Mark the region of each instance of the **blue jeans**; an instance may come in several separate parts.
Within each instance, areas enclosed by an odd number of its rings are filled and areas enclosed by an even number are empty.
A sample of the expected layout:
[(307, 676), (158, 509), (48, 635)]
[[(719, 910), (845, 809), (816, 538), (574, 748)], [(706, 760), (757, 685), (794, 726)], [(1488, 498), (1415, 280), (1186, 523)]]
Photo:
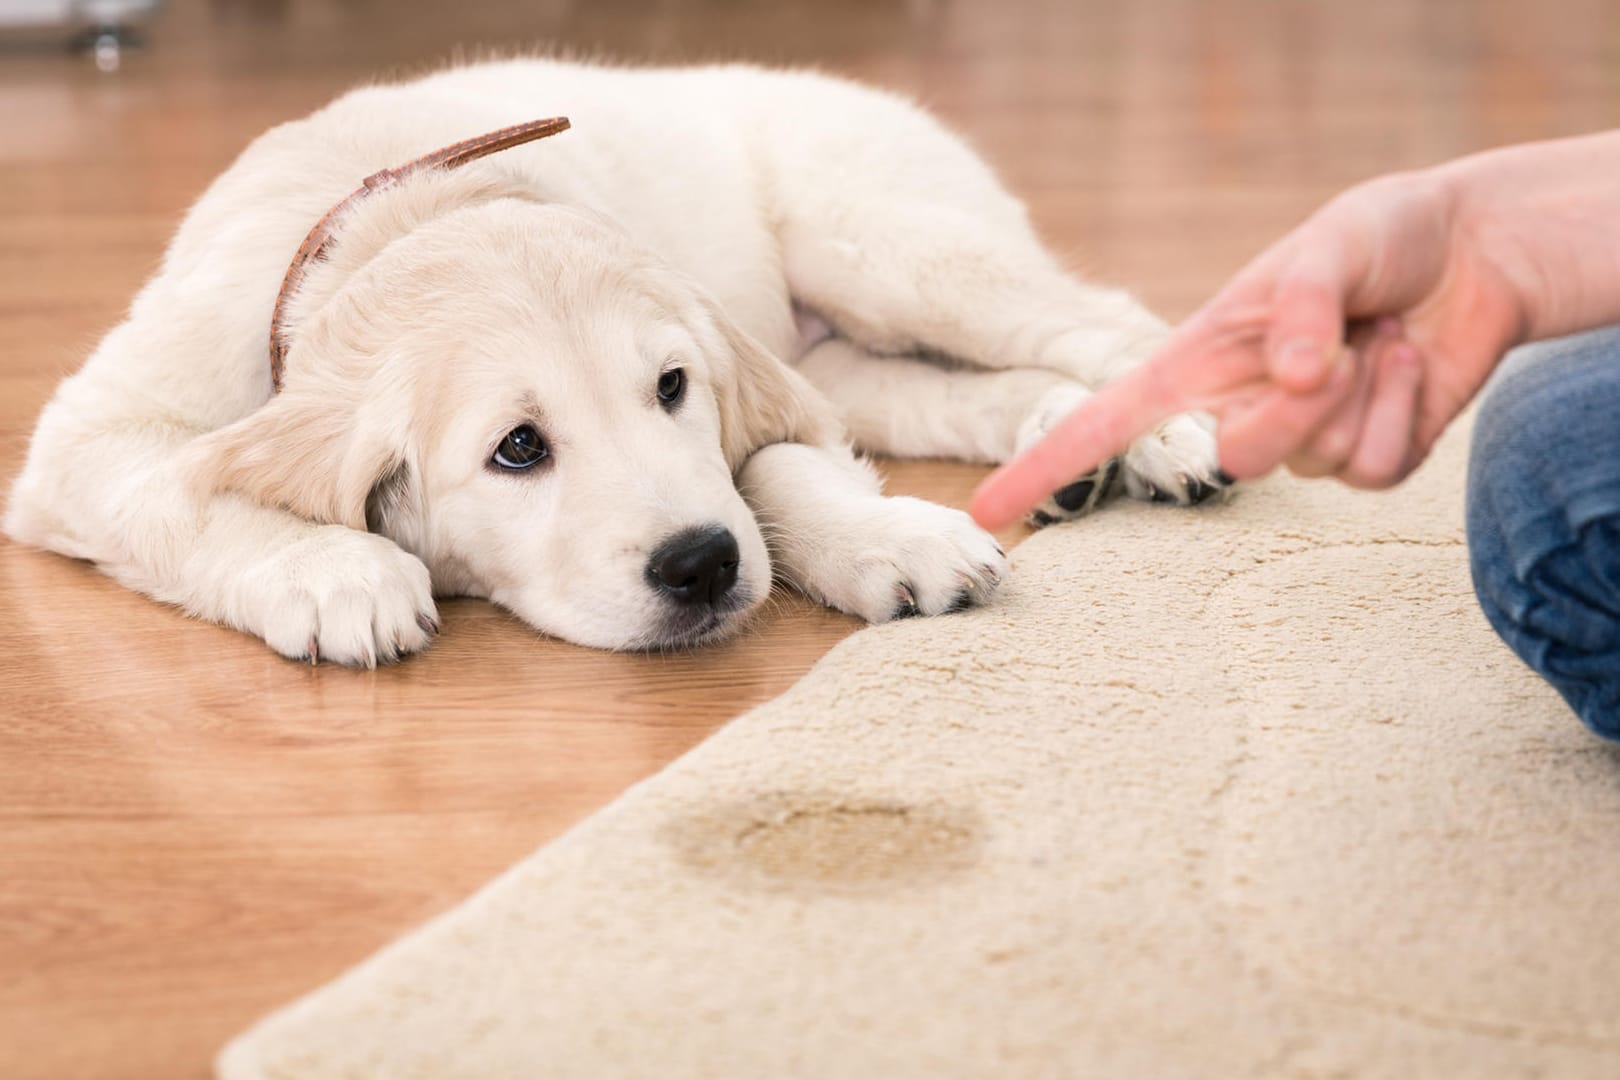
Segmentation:
[(1474, 432), (1468, 479), (1467, 530), (1474, 584), (1487, 619), (1511, 648), (1560, 692), (1582, 721), (1598, 734), (1620, 740), (1620, 326), (1523, 348), (1508, 357), (1486, 391)]

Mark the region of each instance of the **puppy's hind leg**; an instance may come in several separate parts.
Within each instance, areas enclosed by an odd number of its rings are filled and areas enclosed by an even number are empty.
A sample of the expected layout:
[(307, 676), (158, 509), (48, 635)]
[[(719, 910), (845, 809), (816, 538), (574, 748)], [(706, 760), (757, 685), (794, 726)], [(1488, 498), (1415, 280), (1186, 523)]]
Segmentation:
[[(1084, 286), (1061, 273), (1030, 238), (997, 239), (978, 221), (952, 210), (942, 210), (929, 221), (906, 226), (906, 213), (869, 215), (875, 239), (863, 242), (861, 257), (844, 262), (845, 250), (822, 237), (787, 246), (790, 284), (799, 302), (821, 313), (847, 340), (871, 353), (940, 355), (981, 370), (1033, 369), (1065, 376), (1068, 385), (1045, 396), (1011, 428), (1015, 444), (1030, 431), (1043, 433), (1091, 389), (1106, 384), (1150, 353), (1165, 336), (1165, 325), (1125, 293)], [(1124, 488), (1132, 497), (1187, 505), (1208, 499), (1231, 482), (1219, 469), (1215, 441), (1204, 417), (1176, 416), (1132, 445), (1119, 462)], [(1037, 523), (1075, 515), (1055, 503), (1031, 519)]]
[(898, 457), (945, 458), (985, 464), (1001, 463), (1015, 452), (1019, 428), (1048, 391), (1077, 384), (1056, 373), (1028, 368), (987, 371), (933, 358), (876, 355), (846, 339), (832, 338), (816, 343), (794, 366), (838, 408), (846, 427), (860, 450)]
[[(796, 363), (798, 370), (839, 409), (846, 428), (860, 450), (897, 457), (940, 458), (987, 464), (1002, 463), (1044, 434), (1050, 425), (1090, 393), (1082, 385), (1056, 373), (1032, 368), (974, 369), (936, 359), (877, 356), (844, 339), (832, 338), (820, 342)], [(1041, 525), (1096, 509), (1115, 489), (1119, 463), (1110, 460), (1093, 473), (1071, 482), (1030, 515), (1031, 522)]]
[[(1002, 188), (982, 161), (929, 117), (890, 98), (874, 96), (839, 129), (786, 132), (774, 143), (776, 203), (772, 207), (794, 301), (827, 320), (841, 337), (881, 355), (942, 355), (972, 366), (993, 369), (1029, 367), (1055, 372), (1092, 389), (1121, 375), (1161, 343), (1168, 328), (1126, 292), (1086, 285), (1071, 278), (1037, 240), (1023, 206)], [(1179, 416), (1149, 435), (1123, 455), (1122, 474), (1133, 496), (1189, 503), (1211, 496), (1228, 482), (1218, 469), (1214, 441), (1199, 420)], [(857, 142), (847, 138), (852, 129), (867, 134)]]

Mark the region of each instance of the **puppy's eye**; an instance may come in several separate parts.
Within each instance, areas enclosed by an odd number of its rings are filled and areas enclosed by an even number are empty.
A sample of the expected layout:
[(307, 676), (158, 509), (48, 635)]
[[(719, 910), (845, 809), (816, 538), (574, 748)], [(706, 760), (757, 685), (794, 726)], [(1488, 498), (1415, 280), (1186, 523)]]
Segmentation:
[(525, 424), (511, 430), (497, 447), (492, 457), (493, 463), (503, 469), (515, 471), (527, 470), (549, 457), (549, 448), (533, 425)]
[(686, 379), (683, 368), (672, 368), (662, 373), (657, 384), (657, 398), (667, 408), (671, 408), (679, 403), (685, 394)]

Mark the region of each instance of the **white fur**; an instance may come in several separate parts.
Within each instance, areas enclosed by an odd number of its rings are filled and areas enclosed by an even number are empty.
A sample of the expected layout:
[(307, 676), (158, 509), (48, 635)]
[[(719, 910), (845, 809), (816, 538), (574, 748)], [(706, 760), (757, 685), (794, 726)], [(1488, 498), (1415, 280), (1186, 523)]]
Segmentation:
[[(777, 577), (866, 619), (939, 612), (987, 598), (1004, 568), (1000, 549), (961, 514), (915, 500), (886, 498), (846, 446), (838, 411), (863, 449), (999, 462), (1051, 417), (1053, 401), (1115, 376), (1162, 338), (1163, 324), (1128, 296), (1069, 279), (1034, 237), (1023, 208), (964, 145), (900, 98), (820, 76), (736, 67), (631, 71), (540, 60), (453, 69), (410, 84), (366, 88), (260, 137), (197, 203), (129, 314), (45, 408), (4, 522), (15, 539), (92, 560), (128, 586), (264, 638), (281, 653), (368, 665), (422, 648), (435, 626), (432, 592), (490, 597), (549, 634), (612, 649), (704, 641), (736, 627)], [(289, 259), (308, 229), (366, 175), (487, 130), (556, 113), (572, 117), (574, 130), (452, 171), (420, 175), (357, 204), (292, 301), (285, 390), (272, 397), (265, 344), (271, 307)], [(648, 555), (673, 533), (712, 525), (732, 532), (740, 553), (733, 603), (706, 621), (681, 616), (647, 584)], [(1126, 486), (1135, 494), (1186, 492), (1215, 482), (1214, 444), (1179, 430), (1180, 420), (1125, 457)], [(545, 434), (553, 460), (531, 473), (501, 473), (489, 460), (505, 433), (528, 422)], [(676, 366), (689, 375), (688, 396), (672, 413), (655, 400), (658, 375)]]

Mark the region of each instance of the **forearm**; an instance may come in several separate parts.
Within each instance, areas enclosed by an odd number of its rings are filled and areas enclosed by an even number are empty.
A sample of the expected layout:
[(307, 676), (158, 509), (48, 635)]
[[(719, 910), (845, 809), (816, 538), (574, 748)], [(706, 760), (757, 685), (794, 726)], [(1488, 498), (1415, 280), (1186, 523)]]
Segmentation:
[(1456, 215), (1454, 243), (1472, 244), (1500, 273), (1519, 298), (1522, 340), (1550, 338), (1620, 321), (1620, 130), (1594, 135), (1515, 146), (1470, 156), (1436, 169), (1434, 175), (1451, 190)]

